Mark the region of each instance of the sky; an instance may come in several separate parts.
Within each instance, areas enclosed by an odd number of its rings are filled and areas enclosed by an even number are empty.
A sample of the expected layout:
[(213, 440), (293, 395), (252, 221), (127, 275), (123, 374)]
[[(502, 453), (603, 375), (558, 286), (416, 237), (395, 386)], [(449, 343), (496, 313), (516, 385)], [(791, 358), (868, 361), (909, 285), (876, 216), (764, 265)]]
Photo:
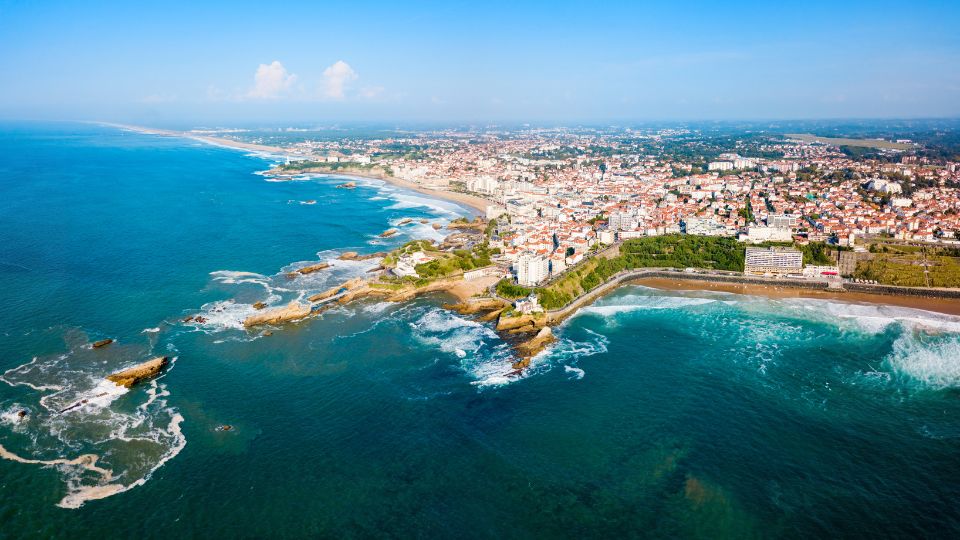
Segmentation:
[(648, 2), (521, 2), (368, 2), (200, 1), (128, 2), (0, 0), (0, 119), (99, 120), (162, 124), (192, 123), (395, 121), (628, 122), (645, 121), (858, 118), (954, 118), (960, 116), (960, 1)]

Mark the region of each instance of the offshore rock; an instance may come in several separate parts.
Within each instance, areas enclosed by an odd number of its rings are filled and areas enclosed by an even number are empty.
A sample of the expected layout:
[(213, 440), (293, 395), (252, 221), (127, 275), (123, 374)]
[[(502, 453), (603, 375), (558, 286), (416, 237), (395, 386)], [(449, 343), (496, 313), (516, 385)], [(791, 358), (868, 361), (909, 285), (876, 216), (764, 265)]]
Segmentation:
[(153, 377), (159, 374), (168, 363), (168, 357), (163, 356), (154, 358), (131, 368), (109, 375), (106, 379), (124, 387), (129, 388), (142, 381)]
[(303, 275), (307, 275), (330, 267), (330, 263), (322, 262), (316, 264), (310, 265), (296, 270), (295, 272)]
[(399, 231), (398, 229), (392, 228), (381, 233), (379, 236), (383, 238), (387, 238), (396, 235)]
[(352, 260), (357, 258), (358, 257), (358, 253), (354, 251), (346, 251), (341, 254), (338, 258), (338, 259), (343, 260)]
[(92, 346), (94, 348), (101, 348), (111, 344), (115, 341), (111, 338), (107, 338), (107, 339), (100, 340), (93, 343)]
[(249, 316), (245, 319), (243, 323), (245, 327), (251, 327), (266, 324), (273, 324), (299, 320), (305, 318), (311, 314), (312, 309), (309, 304), (302, 304), (296, 301), (292, 301), (287, 306), (269, 310)]
[(267, 306), (268, 305), (261, 301), (258, 301), (252, 305), (253, 308), (257, 310), (261, 310), (267, 307)]
[(535, 356), (543, 350), (548, 345), (557, 340), (552, 333), (550, 327), (543, 327), (533, 338), (517, 346), (517, 351), (527, 358)]

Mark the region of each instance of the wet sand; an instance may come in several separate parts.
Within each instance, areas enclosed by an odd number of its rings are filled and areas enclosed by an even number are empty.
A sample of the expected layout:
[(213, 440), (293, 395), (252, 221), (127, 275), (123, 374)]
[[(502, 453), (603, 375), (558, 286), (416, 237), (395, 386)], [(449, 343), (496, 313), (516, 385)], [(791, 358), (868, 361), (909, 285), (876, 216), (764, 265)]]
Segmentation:
[(838, 291), (806, 289), (750, 284), (718, 282), (688, 279), (650, 278), (639, 278), (628, 283), (671, 291), (702, 290), (761, 296), (778, 299), (783, 298), (808, 298), (839, 301), (851, 303), (863, 303), (889, 305), (930, 311), (953, 315), (960, 315), (960, 299), (945, 299)]

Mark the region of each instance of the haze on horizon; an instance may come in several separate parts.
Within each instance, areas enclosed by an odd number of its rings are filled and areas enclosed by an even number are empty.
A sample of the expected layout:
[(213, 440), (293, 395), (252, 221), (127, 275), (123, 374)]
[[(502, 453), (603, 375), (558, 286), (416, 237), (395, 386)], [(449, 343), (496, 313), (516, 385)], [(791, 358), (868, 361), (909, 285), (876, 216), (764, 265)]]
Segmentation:
[(960, 5), (945, 1), (891, 2), (879, 1), (780, 3), (742, 1), (719, 6), (709, 2), (646, 3), (634, 2), (452, 3), (322, 2), (215, 2), (97, 3), (0, 0), (0, 119), (82, 119), (149, 123), (273, 121), (588, 121), (960, 117)]

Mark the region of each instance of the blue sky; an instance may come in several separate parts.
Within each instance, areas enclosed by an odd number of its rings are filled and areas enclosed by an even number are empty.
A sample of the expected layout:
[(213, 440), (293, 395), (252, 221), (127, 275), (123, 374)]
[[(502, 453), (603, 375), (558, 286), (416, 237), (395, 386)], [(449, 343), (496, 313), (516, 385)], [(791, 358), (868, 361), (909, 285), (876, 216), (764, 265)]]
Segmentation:
[(339, 121), (637, 121), (648, 120), (960, 117), (960, 2), (495, 2), (81, 2), (0, 0), (0, 118), (95, 119), (148, 122)]

